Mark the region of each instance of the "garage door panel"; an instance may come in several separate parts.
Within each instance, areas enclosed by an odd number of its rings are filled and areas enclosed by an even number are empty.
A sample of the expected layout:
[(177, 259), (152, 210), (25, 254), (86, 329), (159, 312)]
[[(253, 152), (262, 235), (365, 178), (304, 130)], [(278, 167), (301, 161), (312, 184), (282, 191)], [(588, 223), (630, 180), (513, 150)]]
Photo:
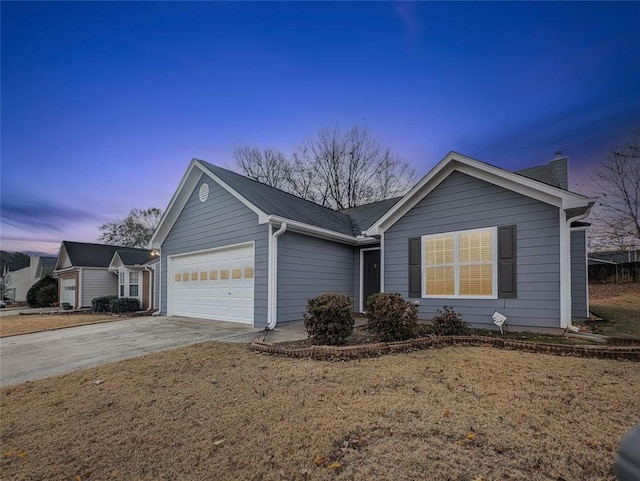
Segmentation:
[(252, 245), (243, 246), (172, 258), (173, 274), (170, 279), (172, 283), (172, 314), (233, 322), (253, 323), (254, 287), (254, 250)]

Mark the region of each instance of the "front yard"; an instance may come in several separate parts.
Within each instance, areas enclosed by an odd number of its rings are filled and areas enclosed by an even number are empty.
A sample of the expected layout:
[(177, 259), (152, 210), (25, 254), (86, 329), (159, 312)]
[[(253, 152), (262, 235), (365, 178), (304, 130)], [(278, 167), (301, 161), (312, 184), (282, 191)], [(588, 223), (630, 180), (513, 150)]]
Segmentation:
[(514, 479), (613, 480), (614, 453), (623, 434), (640, 421), (640, 370), (637, 363), (530, 354), (486, 348), (443, 348), (348, 362), (329, 362), (271, 357), (250, 352), (246, 346), (210, 342), (8, 388), (1, 390), (2, 428), (2, 471), (4, 479), (57, 479), (84, 480), (135, 479), (352, 480), (440, 479), (467, 480)]
[(593, 284), (589, 286), (590, 304), (590, 310), (606, 321), (596, 323), (598, 328), (605, 335), (617, 337), (631, 337), (640, 338), (640, 283), (630, 283), (628, 284)]

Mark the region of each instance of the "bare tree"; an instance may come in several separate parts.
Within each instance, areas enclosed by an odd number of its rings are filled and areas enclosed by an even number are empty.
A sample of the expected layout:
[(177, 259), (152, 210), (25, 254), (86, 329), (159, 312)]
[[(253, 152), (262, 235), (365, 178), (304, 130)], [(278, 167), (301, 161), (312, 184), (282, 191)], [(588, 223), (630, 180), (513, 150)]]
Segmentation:
[(636, 131), (629, 142), (614, 147), (609, 153), (606, 159), (594, 174), (594, 181), (599, 191), (599, 201), (593, 217), (594, 225), (592, 237), (590, 243), (590, 248), (612, 248), (624, 250), (631, 248), (640, 248), (640, 131)]
[(235, 156), (239, 169), (246, 175), (267, 184), (284, 190), (321, 205), (340, 210), (404, 194), (415, 183), (415, 174), (408, 164), (372, 138), (367, 130), (355, 126), (344, 132), (337, 127), (320, 131), (317, 136), (301, 144), (294, 152), (291, 159), (287, 160), (282, 154), (277, 155), (270, 149), (259, 150), (245, 147), (237, 150)]
[(260, 149), (255, 147), (244, 146), (236, 149), (234, 153), (234, 157), (238, 166), (243, 172), (248, 177), (276, 188), (284, 189), (287, 182), (287, 174), (289, 166), (287, 160), (283, 154), (275, 149), (269, 148)]
[(146, 247), (152, 235), (160, 220), (163, 212), (159, 209), (154, 207), (145, 210), (137, 209), (132, 209), (127, 217), (119, 221), (102, 224), (99, 228), (102, 233), (99, 238), (99, 240), (108, 244), (129, 247)]

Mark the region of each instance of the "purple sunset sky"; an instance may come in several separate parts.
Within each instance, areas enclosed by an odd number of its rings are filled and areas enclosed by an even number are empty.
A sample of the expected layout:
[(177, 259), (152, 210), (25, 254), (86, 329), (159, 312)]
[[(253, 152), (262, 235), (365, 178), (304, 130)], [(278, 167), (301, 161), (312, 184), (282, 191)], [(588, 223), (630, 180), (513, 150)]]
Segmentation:
[(375, 3), (45, 2), (1, 2), (1, 249), (56, 254), (62, 240), (96, 242), (99, 224), (125, 217), (131, 208), (166, 207), (193, 156), (227, 168), (233, 166), (233, 150), (241, 145), (268, 146), (290, 153), (297, 144), (326, 127), (366, 126), (374, 137), (408, 161), (421, 177), (452, 149), (512, 171), (549, 161), (558, 149), (570, 157), (570, 189), (587, 193), (589, 174), (615, 142), (624, 142), (640, 123), (640, 3), (549, 3)]

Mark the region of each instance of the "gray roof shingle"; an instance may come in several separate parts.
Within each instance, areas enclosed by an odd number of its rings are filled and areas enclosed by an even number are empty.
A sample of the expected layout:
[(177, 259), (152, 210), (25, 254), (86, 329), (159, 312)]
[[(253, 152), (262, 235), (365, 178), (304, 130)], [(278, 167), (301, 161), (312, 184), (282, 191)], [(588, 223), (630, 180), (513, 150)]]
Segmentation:
[(364, 231), (372, 225), (397, 202), (401, 199), (401, 196), (351, 208), (340, 211), (340, 212), (348, 215), (355, 229), (360, 232)]
[(209, 170), (250, 202), (268, 215), (274, 215), (348, 235), (355, 235), (354, 228), (348, 215), (319, 205), (315, 203), (285, 192), (215, 165), (199, 160)]
[(121, 260), (125, 266), (143, 265), (155, 260), (157, 260), (157, 257), (152, 255), (152, 251), (145, 249), (138, 249), (134, 250), (130, 249), (118, 249), (117, 252)]
[(130, 265), (125, 262), (122, 256), (143, 256), (150, 257), (151, 250), (109, 245), (63, 241), (63, 244), (73, 267), (102, 267), (107, 268), (111, 261), (116, 250), (125, 264)]

